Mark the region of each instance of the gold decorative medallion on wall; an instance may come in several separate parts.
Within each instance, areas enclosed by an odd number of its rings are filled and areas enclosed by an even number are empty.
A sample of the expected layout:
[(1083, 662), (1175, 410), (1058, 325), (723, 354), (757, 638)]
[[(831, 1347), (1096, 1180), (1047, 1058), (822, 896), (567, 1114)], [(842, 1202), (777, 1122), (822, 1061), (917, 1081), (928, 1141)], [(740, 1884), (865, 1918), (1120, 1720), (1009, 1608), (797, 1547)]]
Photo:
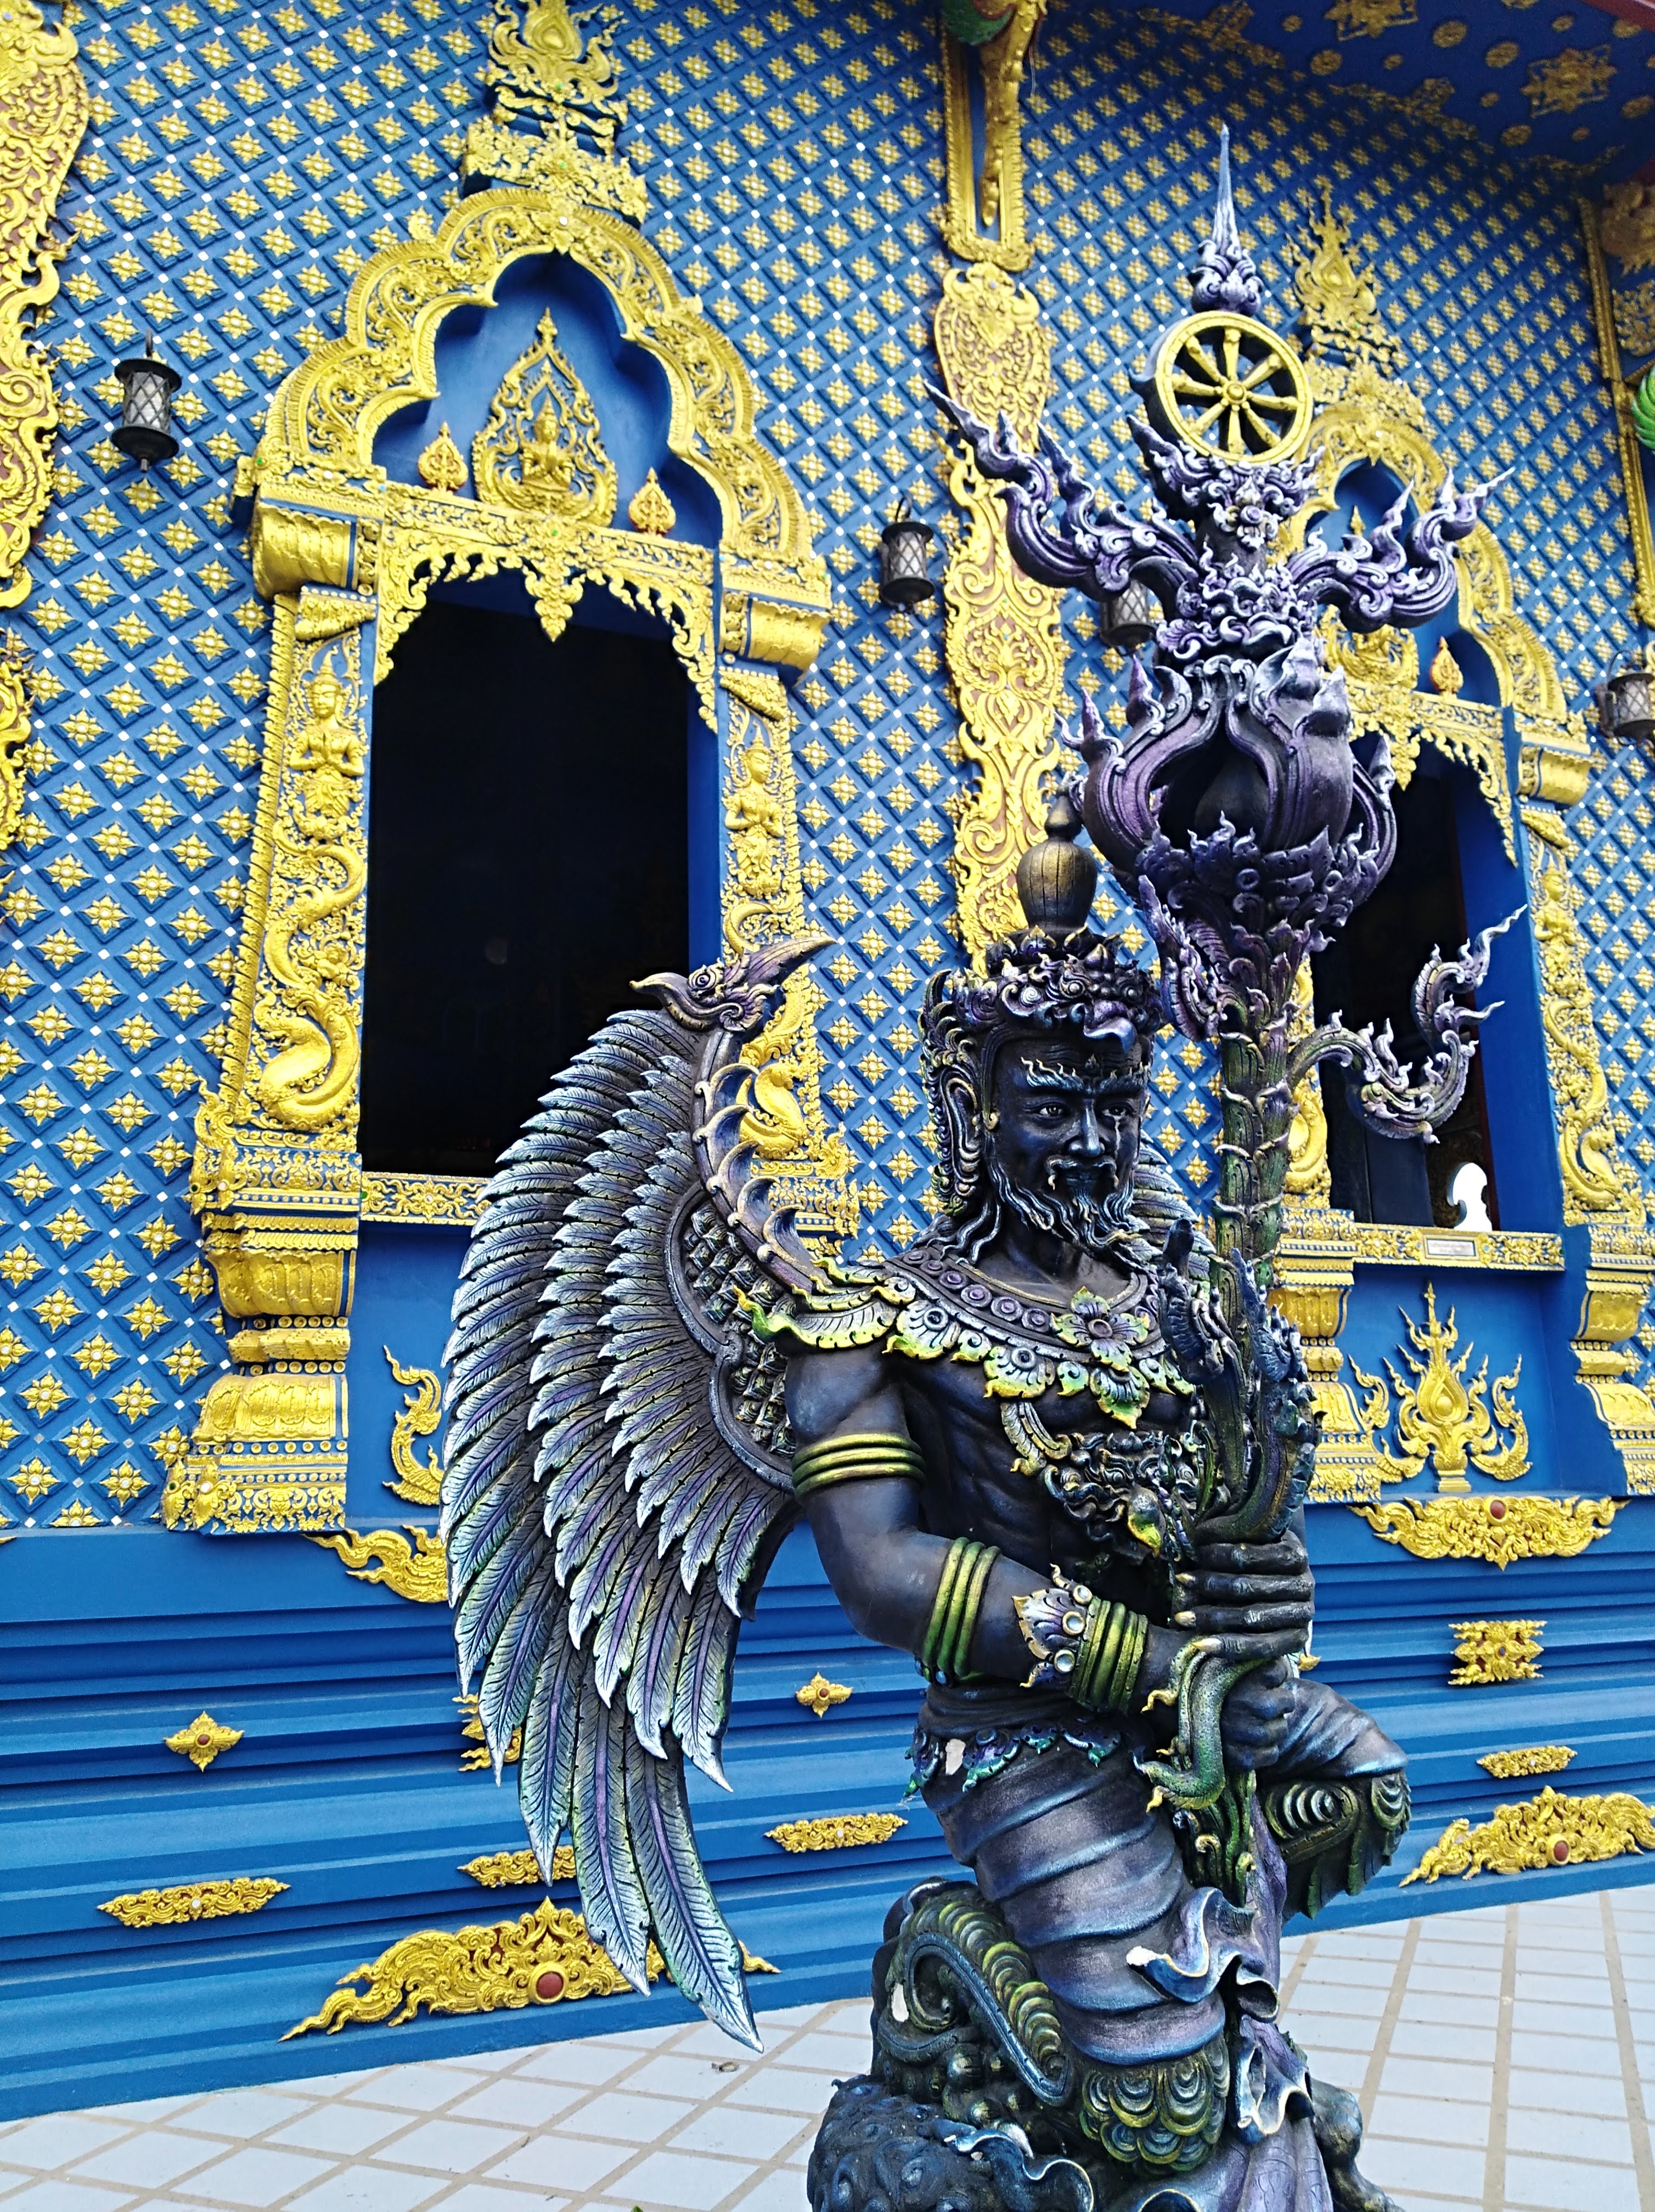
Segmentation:
[[(356, 1140), (367, 866), (362, 811), (370, 771), (371, 693), (434, 584), (520, 572), (549, 638), (557, 638), (589, 584), (662, 619), (711, 726), (730, 725), (717, 651), (800, 668), (813, 659), (831, 600), (805, 507), (782, 465), (755, 436), (753, 391), (739, 354), (636, 227), (647, 191), (616, 150), (615, 64), (602, 31), (584, 45), (562, 0), (501, 1), (490, 43), (494, 112), (467, 137), (466, 175), (496, 185), (469, 193), (434, 232), (423, 216), (357, 270), (338, 336), (317, 346), (276, 392), (259, 450), (237, 478), (249, 498), (255, 585), (277, 604), (266, 744), (222, 1081), (199, 1109), (192, 1196), (228, 1319), (233, 1368), (209, 1389), (189, 1455), (171, 1471), (162, 1509), (168, 1525), (222, 1533), (333, 1532), (381, 1554), (373, 1577), (423, 1601), (439, 1601), (441, 1560), (424, 1541), (344, 1531), (348, 1320), (360, 1221), (474, 1218), (476, 1188), (455, 1179), (363, 1176)], [(671, 536), (656, 501), (639, 509), (654, 526), (613, 526), (621, 486), (593, 406), (545, 316), (531, 346), (507, 372), (468, 459), (438, 423), (408, 482), (392, 481), (374, 456), (377, 433), (399, 411), (438, 398), (435, 339), (451, 314), (492, 307), (500, 279), (520, 262), (563, 255), (607, 292), (624, 338), (659, 365), (669, 394), (666, 449), (709, 489), (720, 520), (717, 547)], [(831, 1182), (839, 1157), (822, 1120), (812, 1008), (800, 1019), (784, 1078), (804, 1133), (794, 1154), (802, 1183)], [(802, 911), (784, 702), (776, 684), (775, 798), (785, 814), (778, 908)], [(807, 978), (788, 1000), (792, 1012), (807, 1005)]]
[(1476, 1559), (1501, 1568), (1522, 1559), (1577, 1557), (1609, 1531), (1622, 1500), (1524, 1496), (1510, 1498), (1479, 1494), (1354, 1504), (1353, 1508), (1382, 1539), (1422, 1559)]
[(824, 1718), (829, 1710), (846, 1703), (853, 1694), (850, 1686), (829, 1680), (819, 1670), (794, 1692), (796, 1702), (814, 1714), (818, 1720)]
[(164, 1740), (164, 1747), (190, 1761), (203, 1774), (221, 1753), (243, 1741), (243, 1731), (225, 1727), (204, 1710), (192, 1723)]
[(1456, 1668), (1448, 1679), (1451, 1686), (1485, 1686), (1540, 1679), (1543, 1620), (1478, 1620), (1454, 1624)]
[(1452, 1822), (1401, 1886), (1450, 1875), (1466, 1876), (1485, 1872), (1506, 1875), (1573, 1863), (1596, 1863), (1655, 1848), (1655, 1810), (1627, 1792), (1573, 1798), (1548, 1787), (1530, 1802), (1500, 1808), (1489, 1820), (1474, 1827), (1465, 1818)]

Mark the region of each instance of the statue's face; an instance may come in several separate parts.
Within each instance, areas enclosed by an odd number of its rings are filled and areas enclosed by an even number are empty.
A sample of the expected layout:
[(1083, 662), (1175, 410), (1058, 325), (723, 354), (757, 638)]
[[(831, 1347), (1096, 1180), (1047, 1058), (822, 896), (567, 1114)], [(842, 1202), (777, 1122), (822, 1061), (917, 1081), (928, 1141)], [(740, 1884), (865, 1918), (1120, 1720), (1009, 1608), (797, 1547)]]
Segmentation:
[(1131, 1045), (1032, 1038), (1007, 1042), (995, 1059), (986, 1144), (988, 1170), (1002, 1201), (1035, 1227), (1097, 1248), (1127, 1223), (1145, 1102), (1143, 1063)]

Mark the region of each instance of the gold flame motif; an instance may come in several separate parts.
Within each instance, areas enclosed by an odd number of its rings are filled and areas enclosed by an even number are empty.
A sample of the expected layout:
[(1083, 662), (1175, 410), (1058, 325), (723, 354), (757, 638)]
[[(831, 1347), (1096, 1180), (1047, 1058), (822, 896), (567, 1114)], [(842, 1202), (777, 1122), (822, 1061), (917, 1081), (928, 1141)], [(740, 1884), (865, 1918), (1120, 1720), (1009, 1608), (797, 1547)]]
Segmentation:
[(1472, 1345), (1453, 1358), (1458, 1341), (1454, 1308), (1439, 1322), (1435, 1310), (1433, 1284), (1426, 1285), (1427, 1319), (1423, 1328), (1403, 1311), (1402, 1319), (1414, 1350), (1426, 1354), (1422, 1361), (1404, 1346), (1401, 1354), (1415, 1379), (1407, 1383), (1389, 1358), (1384, 1364), (1396, 1394), (1395, 1449), (1385, 1450), (1379, 1440), (1391, 1421), (1390, 1395), (1384, 1379), (1368, 1375), (1352, 1359), (1352, 1370), (1368, 1396), (1360, 1417), (1374, 1444), (1383, 1481), (1410, 1480), (1432, 1464), (1441, 1493), (1469, 1493), (1468, 1465), (1500, 1481), (1514, 1480), (1529, 1472), (1527, 1425), (1512, 1396), (1521, 1373), (1520, 1358), (1512, 1372), (1488, 1383), (1487, 1358), (1476, 1375), (1466, 1379)]

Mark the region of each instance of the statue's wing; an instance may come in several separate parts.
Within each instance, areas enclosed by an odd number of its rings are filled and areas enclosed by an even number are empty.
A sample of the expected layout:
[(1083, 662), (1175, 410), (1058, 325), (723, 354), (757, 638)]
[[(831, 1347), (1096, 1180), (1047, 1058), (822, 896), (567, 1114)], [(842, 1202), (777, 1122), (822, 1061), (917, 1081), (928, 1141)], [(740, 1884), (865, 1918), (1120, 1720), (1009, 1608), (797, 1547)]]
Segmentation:
[(719, 1759), (739, 1619), (797, 1510), (789, 1479), (779, 1358), (746, 1328), (738, 1292), (761, 1302), (817, 1274), (743, 1129), (751, 1073), (739, 1060), (790, 970), (823, 939), (764, 948), (727, 968), (651, 980), (665, 1010), (618, 1013), (555, 1082), (490, 1187), (454, 1300), (442, 1517), (462, 1680), (480, 1675), (479, 1717), (497, 1771), (514, 1729), (523, 1729), (519, 1795), (531, 1843), (543, 1869), (568, 1831), (589, 1932), (641, 1990), (652, 1933), (678, 1985), (729, 2032), (757, 2045), (737, 1944), (715, 1904), (691, 1832), (684, 1758), (722, 1784)]

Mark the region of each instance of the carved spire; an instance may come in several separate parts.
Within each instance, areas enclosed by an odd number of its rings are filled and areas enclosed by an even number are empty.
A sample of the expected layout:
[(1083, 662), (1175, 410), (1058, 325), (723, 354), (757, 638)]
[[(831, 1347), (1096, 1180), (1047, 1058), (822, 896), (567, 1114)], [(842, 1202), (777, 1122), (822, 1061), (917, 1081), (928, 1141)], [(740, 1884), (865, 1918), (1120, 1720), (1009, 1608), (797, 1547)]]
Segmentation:
[(1212, 232), (1202, 248), (1198, 268), (1190, 274), (1192, 305), (1196, 312), (1225, 311), (1250, 316), (1256, 313), (1263, 295), (1256, 268), (1240, 239), (1236, 221), (1231, 181), (1228, 128), (1221, 125), (1218, 189)]

